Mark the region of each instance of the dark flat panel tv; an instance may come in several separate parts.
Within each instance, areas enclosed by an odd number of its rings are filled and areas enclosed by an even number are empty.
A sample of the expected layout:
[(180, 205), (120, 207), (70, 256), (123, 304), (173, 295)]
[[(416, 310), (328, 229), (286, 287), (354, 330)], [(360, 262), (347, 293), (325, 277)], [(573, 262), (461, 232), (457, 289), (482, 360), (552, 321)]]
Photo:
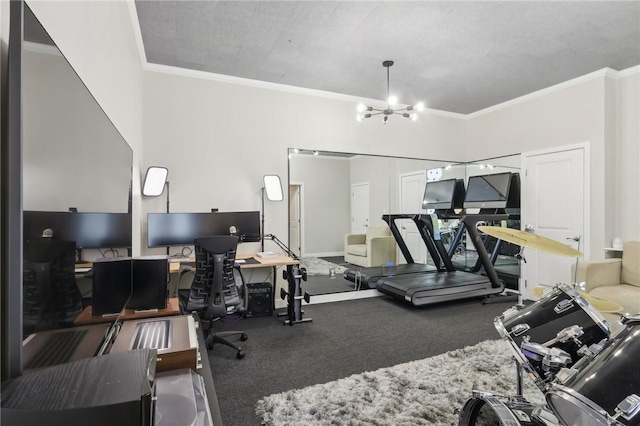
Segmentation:
[(464, 208), (506, 208), (508, 199), (512, 172), (473, 176), (469, 176), (464, 204)]
[(242, 237), (244, 241), (251, 240), (260, 236), (260, 214), (257, 210), (247, 212), (219, 212), (197, 213), (148, 213), (147, 220), (148, 247), (187, 246), (192, 245), (195, 238), (204, 236), (217, 235), (229, 235), (233, 233)]
[(425, 209), (448, 210), (458, 209), (462, 208), (464, 197), (464, 182), (460, 179), (448, 179), (444, 180), (427, 182), (423, 200), (423, 205)]

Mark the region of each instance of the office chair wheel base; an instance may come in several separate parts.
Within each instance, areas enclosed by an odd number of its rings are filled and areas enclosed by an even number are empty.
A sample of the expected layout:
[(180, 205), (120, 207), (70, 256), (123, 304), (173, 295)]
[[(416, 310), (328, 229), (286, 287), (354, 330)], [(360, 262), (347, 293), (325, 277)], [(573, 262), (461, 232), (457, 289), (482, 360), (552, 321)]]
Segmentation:
[(243, 359), (245, 356), (245, 352), (241, 350), (239, 351), (238, 351), (236, 355), (237, 359)]
[(241, 342), (242, 341), (246, 341), (248, 339), (248, 335), (246, 333), (242, 333), (240, 337)]

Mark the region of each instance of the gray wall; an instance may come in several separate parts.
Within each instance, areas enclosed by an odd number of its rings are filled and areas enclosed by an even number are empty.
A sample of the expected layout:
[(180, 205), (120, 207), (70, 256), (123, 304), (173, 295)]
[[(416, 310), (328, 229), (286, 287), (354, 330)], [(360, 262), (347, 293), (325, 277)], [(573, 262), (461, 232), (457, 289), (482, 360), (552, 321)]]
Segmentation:
[(303, 155), (295, 155), (290, 161), (290, 182), (303, 185), (303, 242), (303, 256), (321, 256), (342, 254), (344, 250), (344, 235), (350, 232), (350, 187), (349, 183), (350, 161), (345, 158)]

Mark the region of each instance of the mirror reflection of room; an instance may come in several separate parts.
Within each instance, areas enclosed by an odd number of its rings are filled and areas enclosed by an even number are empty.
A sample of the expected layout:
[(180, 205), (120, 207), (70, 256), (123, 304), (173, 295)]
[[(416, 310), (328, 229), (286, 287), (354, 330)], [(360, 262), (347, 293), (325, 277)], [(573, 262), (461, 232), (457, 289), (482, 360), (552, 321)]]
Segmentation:
[[(506, 173), (520, 175), (520, 155), (514, 155), (469, 163), (461, 163), (439, 160), (425, 160), (294, 149), (290, 149), (289, 157), (290, 175), (290, 247), (300, 252), (301, 259), (309, 274), (309, 284), (312, 294), (327, 294), (370, 289), (367, 283), (356, 283), (354, 274), (365, 270), (389, 268), (392, 272), (395, 265), (411, 264), (412, 271), (426, 269), (435, 264), (416, 225), (410, 218), (398, 218), (392, 221), (398, 229), (399, 238), (395, 237), (390, 228), (389, 216), (401, 214), (436, 214), (438, 231), (444, 245), (449, 253), (457, 270), (483, 274), (484, 270), (458, 214), (464, 213), (463, 206), (467, 182), (470, 177)], [(519, 262), (516, 258), (518, 251), (514, 245), (483, 235), (483, 241), (500, 276), (511, 289), (518, 289)], [(459, 208), (444, 214), (426, 205), (426, 192), (428, 182), (453, 180), (458, 180), (462, 186), (459, 193)], [(512, 197), (516, 197), (518, 206), (510, 210), (509, 220), (479, 224), (504, 226), (519, 229), (519, 185), (514, 185)], [(405, 245), (410, 257), (409, 263), (400, 246)], [(476, 213), (481, 209), (471, 207), (467, 212)], [(340, 279), (342, 275), (348, 277), (346, 282)]]
[[(640, 257), (638, 140), (640, 79), (638, 2), (413, 2), (232, 1), (212, 2), (14, 0), (0, 3), (1, 120), (0, 221), (2, 424), (50, 424), (110, 426), (337, 424), (473, 424), (488, 423), (566, 426), (593, 421), (599, 424), (640, 424), (640, 374), (631, 367), (640, 354), (640, 296)], [(381, 32), (381, 21), (394, 30)]]

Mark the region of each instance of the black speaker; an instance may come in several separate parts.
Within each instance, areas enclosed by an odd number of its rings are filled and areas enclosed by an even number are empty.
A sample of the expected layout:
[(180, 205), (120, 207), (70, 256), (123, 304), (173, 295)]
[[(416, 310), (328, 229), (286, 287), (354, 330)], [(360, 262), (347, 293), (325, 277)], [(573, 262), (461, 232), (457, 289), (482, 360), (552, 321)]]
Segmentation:
[(247, 318), (251, 317), (270, 316), (272, 315), (272, 285), (268, 282), (263, 282), (261, 283), (247, 283), (248, 301), (248, 307), (246, 313)]

